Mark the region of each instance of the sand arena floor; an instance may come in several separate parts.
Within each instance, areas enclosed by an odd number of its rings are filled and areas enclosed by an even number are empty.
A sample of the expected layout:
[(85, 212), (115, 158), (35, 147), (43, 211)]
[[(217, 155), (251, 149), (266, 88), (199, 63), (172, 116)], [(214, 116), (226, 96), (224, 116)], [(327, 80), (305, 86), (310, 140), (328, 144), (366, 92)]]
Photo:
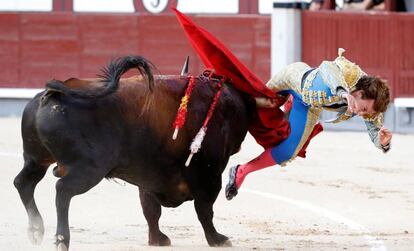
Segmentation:
[[(307, 159), (298, 159), (286, 167), (275, 166), (248, 176), (244, 184), (244, 188), (234, 200), (228, 202), (221, 191), (215, 205), (215, 225), (218, 231), (230, 237), (234, 247), (225, 250), (366, 250), (414, 250), (414, 135), (394, 135), (392, 150), (386, 154), (373, 147), (366, 133), (344, 132), (323, 132), (309, 146)], [(205, 240), (202, 228), (196, 217), (192, 201), (174, 209), (164, 208), (160, 223), (162, 231), (169, 236), (172, 242), (172, 247), (160, 248), (147, 246), (147, 226), (139, 204), (137, 188), (122, 181), (103, 181), (87, 193), (73, 198), (70, 210), (71, 250), (98, 250), (113, 251), (136, 250), (223, 250), (220, 248), (209, 248)], [(50, 169), (36, 189), (35, 198), (45, 224), (45, 235), (41, 246), (32, 246), (27, 237), (27, 215), (12, 181), (23, 166), (20, 130), (20, 118), (0, 118), (0, 161), (1, 165), (0, 186), (0, 250), (56, 250), (53, 244), (56, 227), (56, 214), (54, 202), (56, 179)], [(247, 161), (259, 153), (261, 149), (248, 135), (240, 152), (232, 157), (228, 166)], [(223, 185), (227, 182), (228, 167), (223, 175)]]

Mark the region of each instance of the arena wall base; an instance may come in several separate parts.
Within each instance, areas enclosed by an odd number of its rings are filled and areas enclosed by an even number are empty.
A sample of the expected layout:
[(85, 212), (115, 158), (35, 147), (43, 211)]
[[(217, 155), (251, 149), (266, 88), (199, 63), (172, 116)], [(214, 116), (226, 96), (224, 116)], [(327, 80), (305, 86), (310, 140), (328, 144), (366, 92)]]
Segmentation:
[[(393, 104), (391, 104), (388, 110), (385, 114), (384, 121), (385, 127), (396, 133), (403, 133), (414, 134), (414, 98), (396, 98)], [(36, 94), (42, 91), (42, 89), (0, 88), (0, 117), (21, 117), (25, 106)], [(326, 120), (333, 118), (336, 114), (332, 112), (323, 111), (320, 120), (324, 126), (324, 130), (335, 131), (366, 131), (366, 126), (362, 119), (357, 116), (349, 120), (337, 124), (325, 123)]]
[(43, 91), (43, 89), (21, 88), (0, 88), (0, 117), (12, 117), (14, 116), (18, 117), (22, 116), (24, 108), (29, 101), (39, 92)]
[(24, 108), (29, 101), (31, 99), (16, 99), (0, 98), (0, 117), (21, 117), (23, 113)]
[(401, 133), (414, 133), (414, 98), (396, 98), (394, 102), (395, 122), (395, 131)]

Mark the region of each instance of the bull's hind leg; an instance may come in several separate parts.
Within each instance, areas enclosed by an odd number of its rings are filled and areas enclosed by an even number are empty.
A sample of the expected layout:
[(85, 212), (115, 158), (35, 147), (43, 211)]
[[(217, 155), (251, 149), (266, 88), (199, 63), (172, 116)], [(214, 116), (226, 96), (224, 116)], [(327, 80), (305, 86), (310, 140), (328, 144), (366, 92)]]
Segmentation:
[(171, 241), (165, 234), (160, 231), (159, 226), (159, 219), (161, 215), (161, 206), (152, 194), (148, 192), (142, 191), (140, 188), (139, 193), (140, 199), (143, 212), (148, 224), (149, 230), (148, 244), (154, 246), (167, 246), (171, 245)]
[(32, 244), (39, 245), (42, 241), (44, 233), (44, 229), (43, 220), (39, 212), (36, 204), (34, 198), (34, 191), (36, 186), (40, 180), (44, 177), (46, 172), (49, 165), (41, 165), (37, 163), (31, 158), (25, 157), (25, 161), (23, 169), (19, 173), (14, 180), (14, 184), (19, 193), (21, 200), (24, 205), (28, 215), (29, 220), (28, 237)]
[(67, 165), (67, 174), (56, 182), (56, 198), (57, 220), (56, 241), (57, 251), (64, 251), (69, 248), (70, 236), (68, 217), (68, 213), (71, 199), (75, 196), (86, 192), (99, 183), (107, 173), (103, 167), (104, 166), (95, 166), (76, 164), (78, 165)]

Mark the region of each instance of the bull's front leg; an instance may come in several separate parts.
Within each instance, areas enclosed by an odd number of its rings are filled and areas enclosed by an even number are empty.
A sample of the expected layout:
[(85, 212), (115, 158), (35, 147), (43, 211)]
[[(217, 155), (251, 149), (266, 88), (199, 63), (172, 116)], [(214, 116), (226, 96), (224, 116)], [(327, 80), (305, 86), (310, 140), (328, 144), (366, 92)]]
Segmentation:
[(195, 197), (194, 205), (197, 213), (198, 218), (202, 225), (208, 244), (213, 247), (217, 247), (219, 246), (224, 247), (228, 247), (232, 246), (231, 242), (228, 237), (217, 232), (214, 226), (213, 221), (213, 217), (214, 213), (213, 210), (213, 206), (218, 194), (218, 190), (214, 197), (206, 196), (199, 196)]
[(153, 194), (144, 191), (139, 188), (139, 193), (141, 204), (143, 211), (143, 213), (147, 221), (149, 229), (148, 236), (148, 244), (152, 246), (167, 246), (171, 245), (171, 241), (165, 234), (160, 231), (159, 226), (159, 219), (161, 215), (161, 206), (155, 198)]

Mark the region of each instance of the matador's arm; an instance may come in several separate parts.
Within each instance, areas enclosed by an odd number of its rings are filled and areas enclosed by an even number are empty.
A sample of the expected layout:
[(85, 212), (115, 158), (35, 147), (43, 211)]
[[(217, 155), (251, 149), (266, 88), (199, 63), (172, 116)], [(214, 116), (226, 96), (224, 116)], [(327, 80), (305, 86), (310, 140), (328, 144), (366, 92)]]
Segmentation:
[[(311, 69), (306, 63), (300, 62), (296, 62), (298, 63), (293, 63), (287, 66), (280, 71), (269, 80), (266, 84), (267, 87), (277, 93), (284, 95), (280, 92), (287, 91), (293, 91), (300, 95), (301, 93), (301, 81), (304, 74)], [(255, 99), (257, 107), (263, 107), (270, 108), (276, 106), (275, 102), (265, 97), (256, 97)]]
[(299, 93), (301, 92), (301, 81), (303, 76), (307, 71), (311, 69), (306, 63), (301, 62), (297, 62), (289, 65), (284, 68), (271, 78), (266, 84), (266, 86), (276, 92), (287, 90), (293, 90)]
[(367, 120), (369, 119), (364, 120), (364, 121), (366, 125), (369, 136), (371, 140), (377, 148), (381, 149), (384, 153), (388, 152), (390, 149), (390, 143), (384, 146), (385, 145), (381, 145), (379, 138), (379, 132), (382, 126), (382, 118), (383, 114), (381, 114), (374, 120)]

